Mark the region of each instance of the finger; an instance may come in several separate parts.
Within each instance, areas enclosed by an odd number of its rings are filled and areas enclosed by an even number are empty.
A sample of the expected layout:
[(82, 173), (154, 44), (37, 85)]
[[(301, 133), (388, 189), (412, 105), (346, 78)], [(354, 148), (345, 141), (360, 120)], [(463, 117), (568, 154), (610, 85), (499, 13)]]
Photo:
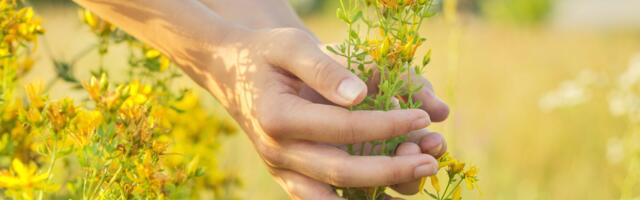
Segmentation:
[(295, 172), (287, 170), (283, 170), (271, 168), (271, 171), (278, 183), (282, 186), (292, 199), (299, 200), (317, 199), (336, 200), (343, 200), (343, 198), (340, 198), (331, 186), (317, 181), (305, 176)]
[[(419, 192), (420, 179), (415, 179), (408, 182), (395, 185), (394, 184), (391, 188), (398, 192), (398, 193), (406, 195), (411, 195), (415, 194)], [(421, 150), (420, 148), (417, 144), (409, 142), (405, 142), (398, 146), (396, 150), (396, 156), (411, 155), (416, 155), (421, 154)]]
[(283, 28), (273, 32), (274, 37), (273, 40), (280, 43), (275, 45), (275, 50), (267, 51), (266, 56), (269, 63), (283, 68), (292, 73), (327, 99), (338, 105), (347, 106), (354, 105), (362, 101), (366, 95), (367, 89), (366, 84), (350, 71), (327, 55), (320, 49), (315, 41), (306, 33), (300, 30)]
[(339, 149), (332, 146), (310, 143), (296, 143), (289, 147), (283, 159), (285, 159), (283, 167), (303, 174), (320, 181), (341, 187), (367, 187), (385, 185), (391, 185), (410, 181), (424, 177), (430, 176), (437, 173), (438, 167), (437, 161), (431, 156), (424, 154), (401, 156), (351, 156)]
[(263, 128), (273, 137), (290, 138), (337, 144), (349, 144), (390, 138), (407, 133), (414, 130), (422, 129), (430, 124), (430, 120), (428, 115), (425, 111), (418, 109), (414, 109), (383, 111), (350, 111), (344, 108), (335, 106), (311, 103), (292, 94), (282, 94), (273, 101), (278, 103), (271, 107), (267, 106), (269, 110), (260, 115), (260, 121)]
[(426, 129), (421, 129), (419, 130), (413, 131), (408, 134), (408, 141), (415, 143), (419, 145), (422, 152), (428, 154), (437, 158), (441, 157), (447, 150), (447, 145), (446, 141), (442, 135), (438, 133), (430, 132)]
[(413, 99), (416, 101), (422, 102), (421, 108), (428, 112), (431, 118), (435, 122), (439, 122), (443, 121), (448, 117), (449, 113), (449, 108), (447, 104), (435, 95), (432, 85), (428, 80), (423, 77), (419, 75), (414, 75), (413, 82), (415, 83), (422, 84), (423, 88), (418, 92), (413, 95)]

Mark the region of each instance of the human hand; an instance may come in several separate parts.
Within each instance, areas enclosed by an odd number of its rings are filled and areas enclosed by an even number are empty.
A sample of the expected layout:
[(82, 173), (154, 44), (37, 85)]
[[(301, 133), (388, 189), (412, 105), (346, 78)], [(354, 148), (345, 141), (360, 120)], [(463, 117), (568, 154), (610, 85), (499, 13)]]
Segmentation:
[[(193, 59), (193, 68), (186, 67), (185, 71), (217, 97), (244, 129), (270, 170), (294, 198), (306, 199), (320, 195), (337, 198), (328, 184), (344, 187), (360, 187), (396, 184), (410, 182), (437, 172), (437, 163), (431, 155), (417, 153), (393, 156), (352, 156), (331, 144), (349, 144), (389, 138), (424, 128), (430, 123), (429, 115), (421, 109), (382, 111), (350, 111), (342, 107), (359, 103), (366, 96), (367, 86), (354, 75), (320, 50), (313, 39), (306, 33), (297, 29), (286, 28), (255, 31), (240, 29), (227, 35), (212, 50), (210, 59)], [(306, 85), (334, 105), (315, 103), (300, 94)]]
[[(216, 96), (243, 128), (272, 171), (293, 174), (294, 178), (282, 178), (286, 181), (294, 180), (294, 186), (301, 186), (289, 190), (294, 198), (319, 197), (338, 198), (327, 185), (321, 184), (317, 180), (339, 186), (357, 187), (362, 186), (385, 185), (411, 181), (435, 173), (437, 164), (432, 156), (422, 154), (391, 157), (352, 157), (331, 144), (354, 143), (389, 138), (426, 126), (430, 121), (428, 115), (423, 110), (371, 111), (361, 111), (351, 112), (341, 107), (314, 103), (298, 96), (304, 82), (331, 102), (343, 106), (357, 104), (366, 95), (366, 86), (352, 74), (321, 53), (311, 38), (305, 32), (294, 29), (273, 29), (261, 31), (250, 31), (226, 22), (194, 1), (179, 2), (168, 0), (162, 0), (150, 5), (143, 1), (76, 0), (83, 5), (169, 56), (199, 84)], [(324, 187), (329, 190), (316, 190), (313, 186)], [(295, 177), (302, 177), (303, 181), (295, 181)]]

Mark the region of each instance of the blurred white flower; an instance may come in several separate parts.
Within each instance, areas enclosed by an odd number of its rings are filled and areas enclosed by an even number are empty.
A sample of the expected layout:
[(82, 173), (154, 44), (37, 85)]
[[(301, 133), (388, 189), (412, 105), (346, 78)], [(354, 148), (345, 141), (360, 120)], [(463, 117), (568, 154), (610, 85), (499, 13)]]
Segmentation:
[(631, 60), (629, 67), (619, 78), (618, 82), (620, 89), (633, 89), (634, 85), (636, 88), (640, 82), (640, 54), (636, 54)]
[(626, 115), (632, 122), (640, 122), (640, 53), (632, 58), (629, 67), (618, 79), (618, 85), (611, 93), (609, 101), (609, 108), (612, 115), (617, 116), (622, 116)]
[(539, 103), (539, 107), (544, 111), (551, 111), (559, 108), (568, 107), (579, 105), (588, 101), (591, 97), (589, 89), (592, 85), (596, 83), (598, 79), (597, 75), (593, 72), (589, 70), (584, 70), (580, 72), (576, 79), (566, 81), (561, 83), (560, 87), (554, 90), (549, 92), (540, 99)]
[(610, 164), (618, 164), (623, 161), (625, 152), (624, 144), (624, 140), (623, 140), (619, 138), (610, 138), (607, 143), (606, 156), (606, 158)]

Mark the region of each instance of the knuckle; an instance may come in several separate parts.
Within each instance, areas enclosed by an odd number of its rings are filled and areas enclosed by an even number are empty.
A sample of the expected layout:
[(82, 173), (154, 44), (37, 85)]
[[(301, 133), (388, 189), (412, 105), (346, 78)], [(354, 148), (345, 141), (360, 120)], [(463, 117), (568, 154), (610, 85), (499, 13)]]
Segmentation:
[[(283, 47), (285, 47), (289, 49), (293, 48), (294, 49), (300, 47), (299, 43), (300, 44), (311, 40), (307, 33), (299, 29), (295, 28), (279, 28), (278, 30), (277, 28), (277, 33), (274, 41), (279, 41)], [(292, 51), (295, 52), (297, 51)]]
[(258, 116), (258, 120), (262, 128), (265, 132), (267, 134), (273, 137), (277, 137), (283, 133), (285, 128), (283, 125), (282, 118), (278, 113), (280, 112), (269, 112)]
[[(315, 81), (317, 85), (322, 85), (322, 83), (331, 83), (327, 81), (326, 82), (327, 78), (331, 78), (335, 71), (333, 67), (334, 63), (331, 59), (326, 58), (321, 55), (319, 55), (314, 58), (310, 59), (312, 60), (311, 67), (313, 81)], [(328, 84), (324, 84), (324, 87), (329, 87), (330, 85)], [(333, 89), (331, 88), (324, 88), (327, 89)]]
[(401, 121), (395, 117), (391, 116), (387, 116), (385, 122), (386, 120), (386, 125), (380, 130), (385, 132), (384, 133), (383, 135), (384, 135), (387, 137), (391, 137), (396, 135), (401, 132), (402, 132), (402, 128), (403, 129), (401, 125), (402, 121)]
[(348, 187), (349, 181), (351, 180), (350, 173), (345, 173), (348, 171), (344, 168), (346, 167), (336, 166), (338, 167), (332, 167), (329, 171), (328, 169), (328, 174), (327, 178), (329, 183), (335, 186), (342, 187)]
[(255, 146), (257, 150), (258, 151), (265, 162), (268, 166), (273, 167), (279, 168), (285, 166), (286, 164), (285, 157), (283, 153), (276, 148), (265, 144), (259, 144)]
[[(395, 184), (403, 181), (404, 177), (406, 177), (406, 175), (405, 170), (404, 170), (400, 167), (394, 164), (390, 164), (387, 170), (384, 170), (383, 175), (383, 180), (385, 184)], [(389, 164), (390, 163), (395, 163), (391, 157)]]
[(357, 142), (358, 137), (357, 134), (357, 129), (356, 124), (358, 124), (357, 121), (358, 116), (357, 118), (358, 113), (350, 112), (346, 114), (346, 119), (341, 122), (340, 128), (338, 132), (339, 141), (341, 141), (345, 143), (353, 143)]

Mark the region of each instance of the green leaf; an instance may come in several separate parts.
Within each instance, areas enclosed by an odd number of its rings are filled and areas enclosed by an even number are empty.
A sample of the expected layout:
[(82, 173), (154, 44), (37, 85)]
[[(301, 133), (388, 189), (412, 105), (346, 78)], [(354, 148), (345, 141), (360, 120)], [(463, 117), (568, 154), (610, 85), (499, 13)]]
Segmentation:
[(349, 23), (349, 21), (346, 16), (344, 10), (340, 8), (338, 8), (336, 14), (337, 18), (338, 18), (348, 23)]
[(428, 189), (424, 189), (424, 192), (428, 195), (434, 199), (439, 199), (435, 194), (431, 193), (428, 191), (426, 190)]
[(342, 55), (336, 51), (332, 46), (326, 46), (326, 49), (331, 52), (338, 55)]
[(354, 23), (358, 20), (362, 18), (363, 14), (363, 12), (362, 11), (358, 11), (356, 14), (351, 17), (351, 21), (349, 22)]
[(359, 38), (359, 37), (358, 33), (353, 30), (350, 30), (349, 35), (350, 35), (350, 39), (353, 40), (358, 40)]
[(431, 52), (433, 51), (429, 50), (424, 56), (423, 59), (422, 66), (425, 67), (431, 62)]
[(79, 82), (72, 72), (73, 70), (73, 65), (69, 63), (61, 61), (58, 61), (54, 60), (54, 66), (58, 77), (66, 82), (71, 83), (79, 83)]

